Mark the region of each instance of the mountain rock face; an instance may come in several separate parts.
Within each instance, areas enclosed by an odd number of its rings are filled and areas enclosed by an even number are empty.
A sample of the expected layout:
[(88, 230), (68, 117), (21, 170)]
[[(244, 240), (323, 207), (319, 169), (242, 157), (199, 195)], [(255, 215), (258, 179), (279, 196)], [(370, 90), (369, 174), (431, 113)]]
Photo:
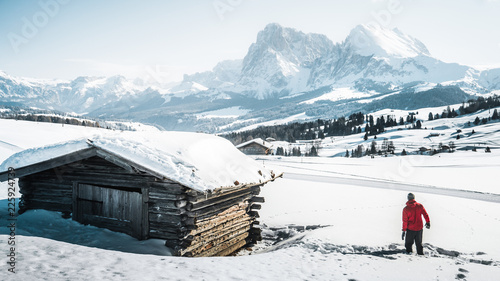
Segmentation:
[(334, 49), (334, 45), (326, 36), (317, 34), (305, 34), (299, 31), (289, 28), (284, 28), (277, 24), (271, 24), (258, 34), (256, 43), (251, 45), (247, 54), (243, 60), (242, 70), (240, 75), (239, 84), (245, 94), (261, 99), (284, 96), (294, 91), (304, 89), (307, 85), (307, 80), (309, 73), (314, 61), (325, 56)]
[[(485, 94), (500, 90), (500, 69), (480, 70), (454, 63), (445, 63), (433, 57), (423, 43), (399, 30), (363, 25), (356, 26), (342, 43), (334, 43), (325, 36), (318, 34), (308, 34), (273, 23), (268, 25), (261, 31), (243, 59), (220, 62), (210, 71), (185, 75), (183, 81), (171, 86), (151, 85), (139, 79), (129, 80), (121, 76), (105, 78), (79, 77), (71, 81), (51, 81), (12, 77), (0, 71), (0, 104), (26, 106), (58, 110), (108, 118), (123, 118), (162, 125), (165, 129), (217, 131), (221, 128), (228, 130), (238, 125), (283, 118), (306, 112), (307, 116), (330, 118), (360, 110), (376, 110), (380, 108), (412, 108), (416, 106), (435, 106), (463, 101), (473, 95)], [(225, 115), (220, 112), (239, 112), (237, 116), (233, 114)]]

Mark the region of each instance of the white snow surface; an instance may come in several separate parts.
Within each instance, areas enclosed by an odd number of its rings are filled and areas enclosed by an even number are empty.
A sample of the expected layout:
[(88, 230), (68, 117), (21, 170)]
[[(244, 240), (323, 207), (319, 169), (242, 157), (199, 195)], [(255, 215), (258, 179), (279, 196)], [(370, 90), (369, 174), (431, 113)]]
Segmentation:
[(317, 101), (335, 101), (347, 99), (352, 99), (369, 97), (371, 95), (370, 94), (357, 91), (357, 90), (347, 87), (343, 87), (341, 88), (337, 88), (333, 89), (329, 92), (318, 97), (302, 102), (301, 103), (309, 104), (313, 104)]
[[(0, 272), (0, 280), (218, 280), (439, 280), (454, 280), (458, 274), (464, 274), (468, 280), (495, 280), (500, 272), (499, 263), (500, 229), (497, 224), (500, 219), (500, 204), (421, 193), (416, 194), (417, 201), (423, 204), (429, 212), (432, 228), (424, 231), (425, 257), (403, 254), (403, 242), (401, 238), (401, 212), (405, 202), (407, 191), (393, 191), (353, 185), (289, 179), (285, 169), (285, 178), (266, 185), (260, 194), (267, 199), (259, 212), (261, 216), (260, 221), (264, 228), (264, 236), (274, 234), (272, 228), (293, 235), (274, 245), (264, 242), (254, 247), (252, 251), (243, 251), (237, 257), (187, 258), (173, 257), (160, 239), (139, 241), (127, 235), (91, 226), (85, 226), (71, 220), (61, 218), (59, 213), (40, 210), (29, 211), (17, 217), (17, 272), (15, 276), (8, 272), (5, 263)], [(4, 211), (0, 216), (0, 243), (6, 244), (8, 238), (7, 217)], [(295, 232), (292, 226), (323, 225), (320, 229)], [(437, 248), (458, 253), (458, 258), (440, 254)], [(393, 252), (383, 256), (375, 256), (380, 251)], [(373, 169), (384, 170), (383, 166), (369, 165)], [(479, 264), (473, 260), (493, 263), (489, 265)], [(309, 162), (320, 158), (309, 158)]]
[[(466, 151), (426, 156), (359, 158), (327, 157), (260, 157), (255, 159), (269, 169), (278, 169), (285, 172), (285, 177), (265, 185), (260, 194), (266, 201), (259, 212), (264, 239), (250, 250), (244, 250), (234, 257), (186, 258), (173, 257), (160, 239), (139, 241), (127, 235), (61, 218), (61, 213), (39, 210), (31, 210), (17, 216), (15, 241), (16, 275), (8, 272), (9, 265), (4, 261), (0, 267), (0, 280), (496, 280), (500, 273), (500, 204), (410, 190), (391, 190), (356, 184), (361, 180), (393, 181), (416, 184), (430, 189), (434, 186), (455, 189), (465, 189), (500, 194), (497, 185), (500, 154), (493, 144), (498, 139), (499, 121), (470, 128), (463, 124), (474, 119), (475, 115), (451, 119), (443, 119), (423, 122), (429, 130), (392, 130), (379, 136), (380, 140), (387, 137), (395, 142), (398, 153), (403, 147), (409, 150), (430, 142), (446, 142), (452, 139), (457, 126), (463, 129), (464, 138), (455, 142), (460, 146), (476, 143), (489, 143), (492, 147), (492, 153)], [(0, 120), (0, 130), (10, 133), (0, 135), (0, 156), (3, 160), (20, 149), (95, 135), (100, 129), (8, 120)], [(403, 254), (403, 242), (401, 238), (401, 214), (408, 192), (415, 192), (417, 201), (424, 205), (430, 216), (431, 229), (424, 229), (424, 257)], [(320, 152), (325, 156), (332, 156), (365, 142), (360, 135), (324, 139)], [(0, 252), (7, 259), (10, 234), (7, 206), (7, 183), (3, 181), (0, 191), (0, 204), (6, 210), (0, 213)], [(424, 118), (429, 112), (438, 113), (443, 108), (418, 109), (418, 118)], [(403, 116), (408, 112), (385, 110), (375, 114)], [(440, 132), (438, 139), (425, 137), (432, 132)], [(153, 138), (156, 133), (142, 132), (144, 138)], [(304, 230), (304, 226), (321, 225), (318, 229)], [(480, 117), (492, 114), (486, 111), (475, 114)], [(476, 134), (468, 136), (470, 129), (475, 129)]]
[[(6, 160), (0, 165), (0, 170), (4, 171), (11, 167), (22, 167), (48, 160), (53, 158), (62, 156), (94, 146), (105, 151), (113, 153), (151, 170), (167, 178), (199, 191), (213, 190), (220, 187), (234, 186), (236, 180), (241, 184), (262, 182), (270, 178), (270, 171), (265, 169), (258, 163), (237, 150), (229, 141), (216, 136), (198, 133), (176, 132), (151, 132), (147, 134), (134, 132), (109, 132), (103, 131), (98, 134), (90, 137), (46, 146), (28, 149), (17, 153)], [(87, 139), (92, 140), (90, 145)], [(260, 169), (262, 176), (258, 173)]]
[(239, 106), (233, 106), (235, 107), (230, 107), (216, 110), (203, 112), (197, 115), (198, 120), (199, 119), (221, 118), (236, 118), (240, 116), (244, 115), (250, 112), (250, 110), (244, 109)]
[(307, 116), (306, 112), (305, 112), (287, 117), (281, 119), (277, 119), (269, 121), (265, 121), (247, 126), (234, 131), (236, 132), (240, 132), (250, 130), (257, 128), (261, 126), (271, 126), (276, 125), (287, 124), (293, 122), (298, 122), (302, 120), (306, 120), (312, 118), (308, 116)]

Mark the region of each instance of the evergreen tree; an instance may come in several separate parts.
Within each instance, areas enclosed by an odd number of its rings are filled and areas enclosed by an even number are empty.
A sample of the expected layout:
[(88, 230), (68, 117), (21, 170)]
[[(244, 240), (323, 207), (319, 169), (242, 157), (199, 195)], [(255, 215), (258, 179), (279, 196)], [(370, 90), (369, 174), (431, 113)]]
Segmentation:
[(323, 139), (325, 138), (325, 134), (324, 134), (323, 130), (319, 130), (318, 137), (318, 138)]
[(480, 117), (476, 117), (474, 121), (474, 125), (477, 125), (482, 121), (478, 118)]
[(452, 109), (451, 114), (451, 118), (453, 118), (459, 115), (458, 114), (455, 110), (456, 109)]
[(377, 153), (377, 147), (376, 149), (377, 143), (374, 141), (372, 141), (370, 150), (370, 154), (374, 154), (373, 155)]
[(491, 118), (494, 120), (495, 120), (499, 119), (499, 115), (497, 109), (495, 109)]
[(406, 150), (404, 148), (401, 154), (401, 156), (406, 156), (407, 154)]
[(448, 152), (454, 152), (454, 150), (456, 147), (454, 142), (452, 141), (450, 141), (449, 144), (450, 151)]
[(491, 153), (491, 150), (489, 146), (487, 146), (485, 150), (486, 153)]
[(433, 116), (432, 112), (429, 112), (428, 119), (430, 121), (434, 119)]
[(420, 120), (417, 120), (416, 125), (416, 129), (421, 129), (422, 125)]
[(389, 141), (388, 146), (388, 153), (393, 154), (394, 154), (395, 150), (395, 146), (393, 142), (394, 141)]
[(316, 150), (315, 146), (312, 146), (311, 150), (310, 151), (309, 156), (318, 156), (317, 149)]
[(383, 138), (385, 139), (382, 142), (381, 147), (379, 152), (384, 153), (384, 154), (388, 152), (389, 142), (387, 138)]
[(346, 149), (345, 157), (348, 158), (349, 158), (349, 151)]

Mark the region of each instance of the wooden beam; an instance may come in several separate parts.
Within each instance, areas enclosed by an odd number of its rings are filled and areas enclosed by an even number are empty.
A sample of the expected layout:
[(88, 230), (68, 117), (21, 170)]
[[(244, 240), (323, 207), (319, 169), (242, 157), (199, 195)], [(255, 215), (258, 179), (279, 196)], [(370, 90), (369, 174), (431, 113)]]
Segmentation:
[(248, 237), (248, 232), (245, 232), (233, 238), (231, 238), (227, 241), (220, 244), (206, 251), (205, 251), (198, 255), (195, 256), (200, 257), (207, 257), (216, 255), (216, 254), (229, 248), (235, 244), (239, 243), (240, 241), (244, 241), (246, 244), (245, 238)]
[(140, 216), (141, 218), (141, 222), (140, 226), (141, 232), (140, 234), (141, 240), (148, 239), (149, 229), (149, 210), (148, 205), (149, 197), (148, 188), (142, 188), (141, 191), (141, 201), (142, 212)]
[(243, 247), (247, 244), (247, 242), (246, 240), (242, 240), (238, 242), (216, 254), (214, 255), (217, 256), (227, 256), (237, 251)]
[(251, 204), (250, 206), (250, 210), (260, 210), (262, 206), (259, 204)]
[(191, 217), (204, 218), (214, 215), (216, 215), (224, 211), (229, 208), (245, 201), (246, 200), (250, 199), (252, 195), (250, 194), (243, 197), (240, 197), (226, 201), (220, 203), (216, 205), (209, 206), (205, 208), (195, 211), (187, 212), (186, 214)]
[(242, 185), (244, 186), (233, 187), (235, 188), (223, 189), (218, 190), (220, 191), (214, 192), (210, 192), (204, 193), (196, 192), (196, 195), (193, 195), (193, 192), (188, 192), (188, 199), (193, 203), (200, 203), (208, 200), (212, 200), (218, 198), (229, 195), (230, 194), (239, 193), (243, 191), (244, 190), (251, 190), (255, 192), (260, 192), (260, 185), (257, 186), (253, 185)]
[[(48, 170), (56, 168), (64, 165), (82, 160), (91, 157), (96, 156), (96, 148), (86, 148), (62, 156), (50, 159), (45, 161), (22, 167), (13, 167), (15, 170), (15, 177), (18, 178)], [(0, 172), (0, 182), (8, 180), (8, 171)]]
[(263, 203), (265, 202), (265, 198), (263, 197), (258, 197), (257, 196), (253, 197), (250, 201), (250, 202), (259, 203)]

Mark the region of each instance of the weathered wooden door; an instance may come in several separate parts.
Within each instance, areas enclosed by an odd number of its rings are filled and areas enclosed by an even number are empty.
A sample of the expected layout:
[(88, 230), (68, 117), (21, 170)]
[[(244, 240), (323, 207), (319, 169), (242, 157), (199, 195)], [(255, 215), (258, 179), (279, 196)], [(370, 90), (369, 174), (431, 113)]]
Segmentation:
[(143, 192), (135, 191), (124, 189), (97, 186), (88, 184), (74, 184), (73, 193), (74, 202), (73, 215), (73, 219), (84, 224), (88, 224), (109, 229), (115, 231), (126, 233), (139, 239), (145, 239), (148, 231), (147, 208)]

